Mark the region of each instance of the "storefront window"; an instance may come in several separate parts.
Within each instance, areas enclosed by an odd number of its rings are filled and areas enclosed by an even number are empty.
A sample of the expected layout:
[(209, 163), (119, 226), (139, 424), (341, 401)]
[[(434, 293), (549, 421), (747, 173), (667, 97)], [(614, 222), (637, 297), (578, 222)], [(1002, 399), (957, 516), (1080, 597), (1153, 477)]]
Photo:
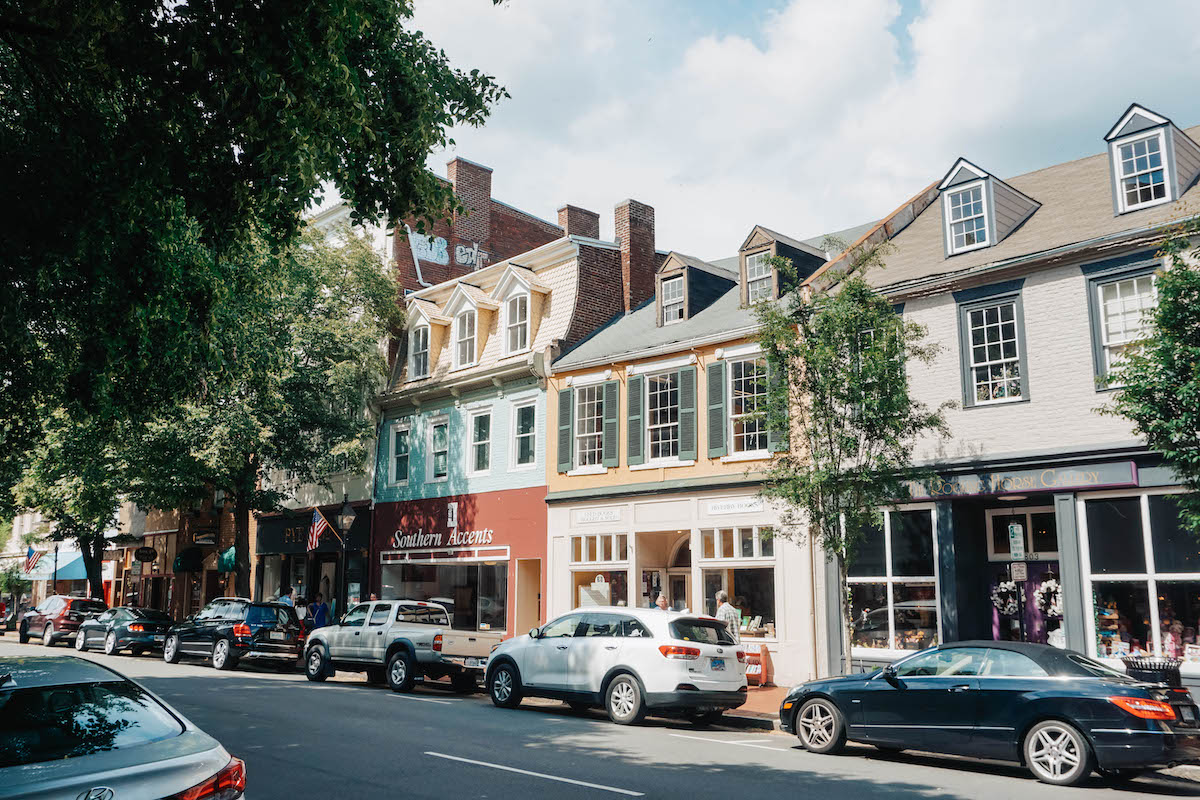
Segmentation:
[(927, 511), (897, 511), (889, 514), (891, 526), (892, 573), (898, 576), (930, 576), (934, 574), (934, 560), (932, 526), (932, 515)]
[(1030, 508), (994, 509), (986, 511), (989, 533), (989, 561), (1013, 561), (1010, 539), (1010, 528), (1015, 525), (1020, 529), (1026, 561), (1056, 561), (1059, 557), (1059, 552), (1055, 517), (1053, 507), (1034, 507)]
[(774, 553), (773, 536), (773, 529), (769, 528), (744, 527), (701, 531), (703, 559), (710, 560), (718, 559), (727, 560), (773, 557)]
[(1149, 593), (1145, 582), (1096, 582), (1092, 588), (1096, 612), (1097, 654), (1102, 657), (1112, 657), (1149, 652), (1152, 646)]
[(1145, 554), (1142, 545), (1142, 528), (1141, 505), (1139, 498), (1121, 498), (1117, 499), (1086, 501), (1086, 512), (1090, 562), (1092, 574), (1129, 574), (1144, 573), (1146, 569)]
[(628, 562), (628, 540), (626, 534), (599, 534), (599, 535), (572, 536), (572, 563), (595, 563)]
[(601, 571), (589, 570), (578, 570), (572, 573), (572, 599), (577, 607), (592, 606), (624, 606), (628, 604), (628, 575), (626, 570)]
[(703, 571), (703, 582), (705, 589), (705, 613), (714, 615), (716, 611), (716, 591), (723, 589), (728, 593), (731, 604), (738, 608), (741, 616), (741, 637), (775, 637), (775, 571), (772, 566), (740, 569), (707, 569)]
[(935, 543), (933, 513), (928, 509), (904, 509), (885, 512), (883, 528), (867, 532), (855, 548), (848, 572), (851, 613), (851, 645), (857, 649), (920, 650), (937, 644), (939, 637), (938, 600), (935, 573)]
[(1174, 496), (1168, 495), (1157, 495), (1148, 497), (1151, 526), (1151, 535), (1156, 572), (1200, 573), (1200, 538), (1183, 528), (1179, 515), (1179, 508)]
[(507, 561), (489, 564), (407, 564), (382, 566), (382, 600), (402, 599), (435, 602), (445, 606), (452, 619), (454, 628), (466, 630), (504, 630), (506, 625), (507, 575)]

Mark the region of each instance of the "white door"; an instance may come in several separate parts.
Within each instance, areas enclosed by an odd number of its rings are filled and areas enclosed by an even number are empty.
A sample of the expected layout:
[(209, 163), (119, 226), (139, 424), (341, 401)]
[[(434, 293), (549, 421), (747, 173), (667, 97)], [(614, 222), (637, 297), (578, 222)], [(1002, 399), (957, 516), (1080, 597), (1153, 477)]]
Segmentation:
[(583, 624), (578, 628), (578, 634), (568, 650), (568, 661), (565, 681), (567, 690), (583, 692), (599, 692), (605, 675), (618, 662), (621, 646), (621, 617), (615, 614), (589, 613), (584, 616)]

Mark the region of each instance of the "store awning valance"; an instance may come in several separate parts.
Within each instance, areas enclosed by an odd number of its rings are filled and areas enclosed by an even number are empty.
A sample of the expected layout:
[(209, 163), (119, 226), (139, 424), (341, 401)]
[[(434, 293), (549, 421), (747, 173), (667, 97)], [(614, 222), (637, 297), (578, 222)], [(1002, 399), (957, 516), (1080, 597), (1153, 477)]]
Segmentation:
[[(77, 551), (60, 551), (57, 556), (57, 581), (87, 580), (87, 576), (81, 553)], [(55, 554), (52, 549), (42, 554), (33, 571), (27, 574), (22, 573), (22, 577), (32, 580), (53, 580), (55, 576)]]
[(203, 551), (197, 547), (189, 547), (180, 551), (173, 562), (172, 568), (172, 572), (176, 574), (186, 572), (198, 572), (202, 570), (202, 564), (204, 557)]
[(217, 568), (219, 572), (228, 573), (234, 571), (236, 562), (236, 550), (235, 546), (231, 546), (226, 550), (220, 553), (218, 559), (218, 566)]

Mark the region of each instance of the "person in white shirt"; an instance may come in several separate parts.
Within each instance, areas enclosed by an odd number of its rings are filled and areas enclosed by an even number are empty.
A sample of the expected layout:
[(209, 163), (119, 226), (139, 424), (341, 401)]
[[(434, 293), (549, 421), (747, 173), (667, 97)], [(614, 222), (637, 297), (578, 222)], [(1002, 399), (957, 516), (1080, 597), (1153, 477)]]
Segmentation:
[(735, 643), (740, 642), (740, 623), (741, 615), (738, 609), (728, 602), (728, 595), (726, 591), (720, 589), (715, 595), (718, 606), (715, 617), (726, 624)]

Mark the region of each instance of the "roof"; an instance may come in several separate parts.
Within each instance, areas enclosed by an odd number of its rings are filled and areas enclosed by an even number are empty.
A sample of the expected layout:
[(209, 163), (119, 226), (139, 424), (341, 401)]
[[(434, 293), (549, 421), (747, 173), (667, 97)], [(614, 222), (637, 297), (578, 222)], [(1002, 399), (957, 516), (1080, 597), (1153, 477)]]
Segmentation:
[[(732, 268), (713, 262), (707, 262), (701, 259), (675, 251), (671, 251), (667, 254), (668, 260), (673, 258), (687, 266), (727, 280), (738, 280), (737, 258), (732, 259), (735, 264)], [(724, 262), (731, 259), (723, 259)]]
[(1032, 659), (1052, 675), (1070, 675), (1084, 677), (1095, 677), (1094, 674), (1069, 657), (1073, 655), (1077, 656), (1081, 654), (1044, 644), (1010, 641), (976, 640), (966, 640), (942, 644), (939, 649), (951, 649), (968, 647), (1007, 650), (1020, 653)]
[(11, 675), (11, 679), (0, 684), (0, 691), (22, 688), (54, 686), (69, 684), (126, 681), (124, 676), (96, 662), (73, 656), (22, 656), (0, 658), (0, 675)]
[(745, 249), (756, 232), (760, 232), (777, 242), (782, 243), (796, 250), (808, 253), (815, 256), (823, 256), (825, 251), (819, 244), (814, 245), (777, 232), (761, 225), (755, 225), (744, 241), (740, 249)]
[(860, 224), (841, 230), (802, 240), (809, 246), (824, 250), (824, 243), (826, 239), (835, 239), (848, 246), (853, 244), (876, 225), (878, 224), (879, 220)]

